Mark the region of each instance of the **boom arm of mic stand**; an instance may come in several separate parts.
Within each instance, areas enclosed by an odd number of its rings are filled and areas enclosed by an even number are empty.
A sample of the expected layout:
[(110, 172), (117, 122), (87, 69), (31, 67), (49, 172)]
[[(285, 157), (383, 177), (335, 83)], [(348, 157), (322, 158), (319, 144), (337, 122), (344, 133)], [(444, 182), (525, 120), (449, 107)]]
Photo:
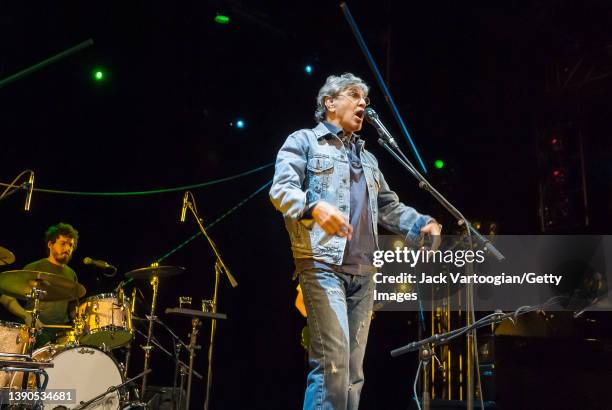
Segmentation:
[(483, 327), (500, 322), (507, 319), (513, 319), (528, 313), (541, 310), (555, 303), (562, 297), (553, 297), (546, 302), (539, 305), (521, 307), (512, 312), (505, 313), (498, 311), (485, 317), (470, 325), (441, 334), (436, 334), (420, 341), (412, 342), (406, 345), (391, 351), (391, 356), (396, 357), (409, 352), (418, 350), (422, 346), (428, 344), (436, 345), (446, 343), (474, 329)]
[(206, 238), (210, 245), (216, 257), (219, 264), (226, 275), (232, 287), (239, 286), (236, 280), (231, 273), (229, 269), (223, 260), (213, 240), (211, 239), (202, 223), (202, 222), (199, 216), (196, 212), (191, 201), (189, 201), (188, 206), (194, 216), (197, 223), (202, 233)]
[(378, 141), (380, 145), (384, 147), (387, 151), (419, 181), (419, 187), (427, 191), (452, 215), (456, 218), (459, 224), (465, 224), (467, 228), (474, 236), (481, 245), (486, 249), (499, 261), (500, 261), (506, 258), (494, 246), (491, 242), (481, 235), (461, 213), (457, 208), (456, 208), (423, 177), (404, 155), (400, 156), (383, 138), (379, 138)]
[[(493, 314), (485, 320), (482, 319), (470, 325), (448, 332), (440, 334), (436, 334), (428, 338), (418, 341), (409, 343), (409, 344), (391, 351), (391, 356), (396, 357), (409, 352), (418, 350), (421, 346), (430, 344), (435, 345), (446, 343), (465, 334), (471, 330), (487, 326), (510, 318), (516, 315), (515, 312), (503, 314), (502, 312)], [(527, 312), (522, 312), (519, 314), (523, 314)]]
[(112, 386), (105, 392), (100, 394), (89, 400), (85, 402), (81, 402), (80, 405), (74, 408), (76, 410), (81, 410), (89, 406), (98, 400), (109, 394), (118, 390), (124, 386), (148, 374), (153, 370), (147, 369), (138, 375), (121, 383), (122, 384)]

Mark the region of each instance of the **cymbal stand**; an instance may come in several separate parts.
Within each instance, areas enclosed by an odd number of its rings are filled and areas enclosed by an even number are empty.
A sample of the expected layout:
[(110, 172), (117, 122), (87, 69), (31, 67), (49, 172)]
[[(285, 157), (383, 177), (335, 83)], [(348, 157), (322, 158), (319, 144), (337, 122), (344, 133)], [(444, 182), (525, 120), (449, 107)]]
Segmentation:
[[(129, 367), (129, 362), (131, 355), (132, 341), (134, 338), (131, 339), (126, 348), (124, 368), (124, 378), (126, 378), (127, 379)], [(132, 292), (130, 302), (130, 306), (129, 313), (131, 317), (134, 314), (136, 293), (137, 290), (135, 286), (132, 290)]]
[[(28, 335), (24, 351), (31, 357), (32, 357), (34, 350), (36, 334), (36, 322), (37, 324), (40, 308), (40, 297), (46, 295), (47, 292), (34, 286), (31, 291), (31, 293), (27, 296), (34, 301), (34, 305), (31, 311), (31, 321), (29, 325), (26, 323)], [(29, 372), (24, 370), (23, 374), (22, 389), (27, 389), (29, 377)], [(37, 376), (37, 385), (38, 383), (38, 373)]]
[[(123, 375), (124, 379), (128, 378), (129, 367), (130, 357), (131, 359), (132, 344), (135, 338), (134, 335), (128, 343), (126, 347), (123, 368)], [(129, 308), (129, 312), (130, 318), (134, 314), (135, 304), (135, 300), (137, 288), (135, 286), (132, 290), (131, 299), (129, 300), (130, 304)], [(130, 390), (128, 390), (126, 394), (126, 400), (129, 401), (130, 399)], [(124, 301), (124, 303), (128, 301)]]
[(140, 396), (141, 396), (141, 400), (145, 400), (146, 386), (149, 367), (150, 355), (152, 348), (151, 341), (153, 329), (153, 324), (156, 318), (155, 313), (156, 303), (159, 285), (159, 277), (155, 275), (151, 278), (150, 283), (153, 289), (153, 294), (151, 306), (151, 312), (148, 318), (149, 325), (148, 326), (148, 331), (146, 341), (146, 345), (142, 347), (144, 351), (144, 365), (141, 389)]
[(30, 294), (28, 297), (34, 301), (34, 305), (31, 311), (31, 322), (28, 326), (28, 336), (26, 352), (32, 356), (35, 343), (34, 344), (36, 329), (36, 324), (39, 316), (40, 306), (40, 297), (46, 295), (47, 291), (33, 287)]

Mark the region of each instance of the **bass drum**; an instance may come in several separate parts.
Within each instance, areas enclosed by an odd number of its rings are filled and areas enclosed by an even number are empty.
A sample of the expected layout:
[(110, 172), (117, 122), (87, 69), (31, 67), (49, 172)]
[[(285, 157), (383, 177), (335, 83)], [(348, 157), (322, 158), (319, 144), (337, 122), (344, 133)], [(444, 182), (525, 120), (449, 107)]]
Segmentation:
[[(106, 391), (112, 386), (120, 385), (123, 380), (118, 364), (113, 358), (103, 351), (94, 347), (77, 347), (65, 348), (55, 345), (47, 345), (35, 351), (33, 355), (34, 360), (41, 361), (51, 361), (55, 367), (46, 369), (49, 378), (48, 381), (47, 390), (71, 390), (74, 397), (74, 403), (61, 405), (57, 404), (44, 403), (44, 409), (50, 410), (58, 407), (70, 409), (77, 407), (79, 403), (87, 401)], [(118, 390), (105, 396), (87, 407), (87, 409), (103, 410), (120, 409), (120, 395)], [(11, 389), (21, 389), (22, 381), (22, 374), (16, 374), (11, 382)], [(33, 382), (32, 375), (29, 380)]]

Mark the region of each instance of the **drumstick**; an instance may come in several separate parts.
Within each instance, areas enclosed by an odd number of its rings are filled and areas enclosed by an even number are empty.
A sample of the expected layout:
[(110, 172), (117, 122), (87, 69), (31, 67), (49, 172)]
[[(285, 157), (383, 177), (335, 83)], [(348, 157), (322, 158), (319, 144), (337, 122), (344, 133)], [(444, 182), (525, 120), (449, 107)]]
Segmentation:
[(45, 324), (44, 326), (43, 324), (43, 328), (47, 328), (64, 329), (72, 329), (72, 326), (70, 325), (49, 325)]

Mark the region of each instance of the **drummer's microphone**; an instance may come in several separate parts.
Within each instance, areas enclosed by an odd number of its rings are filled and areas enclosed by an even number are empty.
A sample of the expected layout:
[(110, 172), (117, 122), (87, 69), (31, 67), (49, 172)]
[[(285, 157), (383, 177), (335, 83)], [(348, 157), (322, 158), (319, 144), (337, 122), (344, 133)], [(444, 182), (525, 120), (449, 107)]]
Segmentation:
[(183, 198), (183, 201), (181, 213), (180, 222), (183, 223), (185, 222), (187, 206), (188, 206), (188, 197), (189, 191), (186, 191)]
[(30, 211), (30, 207), (32, 196), (34, 185), (34, 171), (30, 171), (30, 174), (28, 184), (28, 191), (26, 197), (24, 209), (26, 211)]
[(100, 260), (96, 260), (89, 257), (85, 257), (82, 262), (86, 265), (92, 265), (99, 268), (106, 269), (116, 269), (112, 264), (111, 266), (108, 262)]

